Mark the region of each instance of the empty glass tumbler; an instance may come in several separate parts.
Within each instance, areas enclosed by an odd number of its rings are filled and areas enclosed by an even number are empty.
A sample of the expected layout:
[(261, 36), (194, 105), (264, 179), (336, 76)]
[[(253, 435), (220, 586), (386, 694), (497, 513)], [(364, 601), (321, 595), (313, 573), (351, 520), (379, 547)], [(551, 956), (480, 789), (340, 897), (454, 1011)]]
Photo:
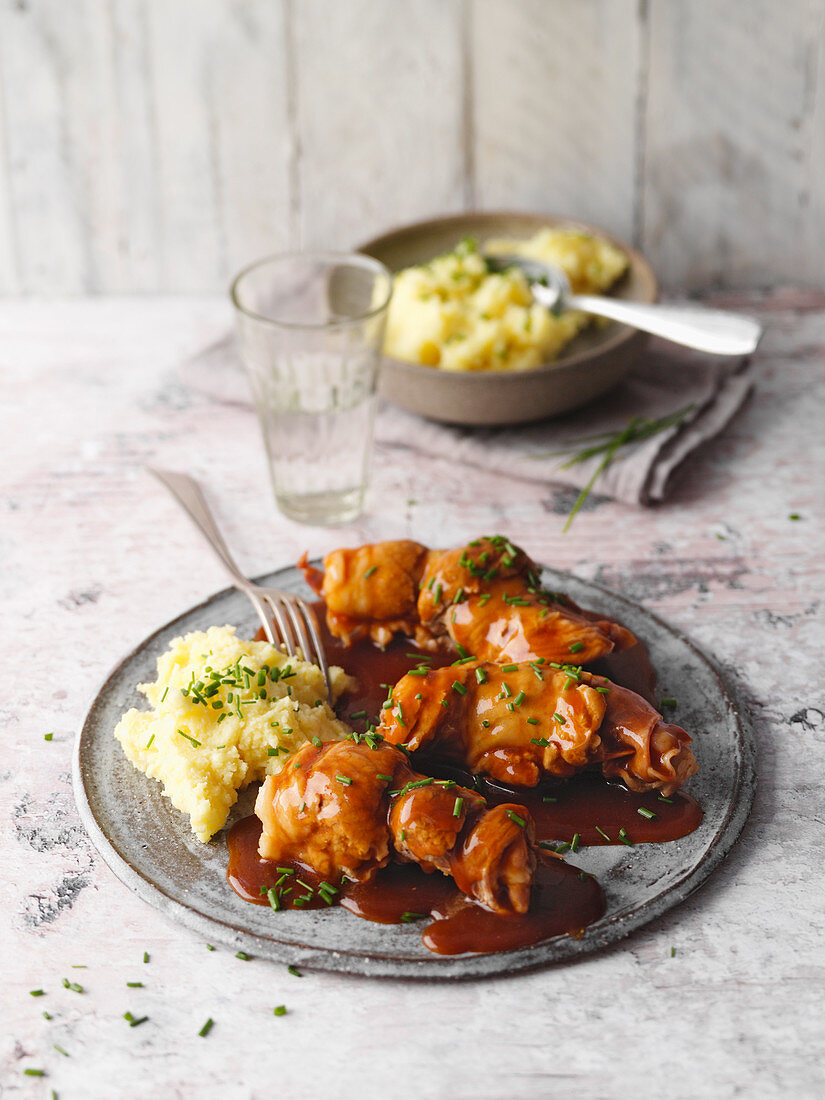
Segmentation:
[(260, 260), (241, 271), (231, 286), (242, 352), (258, 411), (277, 505), (286, 516), (299, 522), (322, 525), (346, 523), (360, 515), (369, 474), (377, 378), (392, 282), (390, 273), (380, 262), (360, 254), (323, 252), (283, 254)]

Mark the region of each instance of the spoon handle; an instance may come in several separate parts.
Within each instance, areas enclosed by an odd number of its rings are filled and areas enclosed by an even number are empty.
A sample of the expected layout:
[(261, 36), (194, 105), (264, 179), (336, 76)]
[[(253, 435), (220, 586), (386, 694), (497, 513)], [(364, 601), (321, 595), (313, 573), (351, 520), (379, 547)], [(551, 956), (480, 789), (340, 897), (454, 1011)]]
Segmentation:
[(681, 345), (720, 355), (742, 355), (754, 351), (762, 334), (762, 327), (756, 320), (747, 316), (694, 305), (667, 305), (630, 302), (608, 297), (569, 294), (564, 297), (565, 307), (610, 318), (633, 327), (665, 338)]

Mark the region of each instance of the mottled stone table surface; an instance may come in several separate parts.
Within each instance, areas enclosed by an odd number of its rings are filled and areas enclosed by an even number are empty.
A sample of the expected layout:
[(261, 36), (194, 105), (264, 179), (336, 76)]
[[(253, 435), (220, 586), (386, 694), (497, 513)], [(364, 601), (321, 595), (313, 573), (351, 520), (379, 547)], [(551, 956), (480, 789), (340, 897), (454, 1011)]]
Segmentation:
[[(242, 399), (217, 401), (184, 383), (180, 363), (221, 335), (230, 320), (220, 299), (121, 299), (0, 303), (0, 364), (2, 368), (0, 583), (3, 605), (3, 754), (0, 778), (2, 990), (0, 1095), (80, 1097), (501, 1097), (822, 1096), (825, 981), (823, 612), (825, 561), (825, 295), (791, 290), (764, 296), (718, 298), (760, 313), (768, 328), (756, 360), (756, 394), (726, 432), (693, 457), (667, 503), (645, 511), (594, 498), (562, 537), (572, 492), (430, 459), (409, 438), (378, 453), (368, 513), (350, 528), (333, 532), (292, 525), (273, 509), (253, 416)], [(77, 818), (70, 785), (71, 747), (94, 691), (116, 659), (159, 625), (225, 584), (220, 568), (142, 467), (149, 461), (202, 475), (231, 544), (252, 575), (294, 562), (299, 552), (321, 553), (333, 544), (407, 535), (438, 546), (496, 528), (525, 546), (536, 559), (622, 590), (685, 631), (712, 655), (746, 699), (758, 742), (760, 783), (753, 814), (732, 854), (698, 894), (621, 944), (577, 963), (514, 978), (449, 986), (373, 981), (309, 973), (298, 979), (279, 966), (215, 951), (132, 896), (94, 852)], [(126, 1010), (149, 1019), (134, 1029), (122, 1017)], [(197, 1035), (207, 1016), (216, 1022), (207, 1038)]]

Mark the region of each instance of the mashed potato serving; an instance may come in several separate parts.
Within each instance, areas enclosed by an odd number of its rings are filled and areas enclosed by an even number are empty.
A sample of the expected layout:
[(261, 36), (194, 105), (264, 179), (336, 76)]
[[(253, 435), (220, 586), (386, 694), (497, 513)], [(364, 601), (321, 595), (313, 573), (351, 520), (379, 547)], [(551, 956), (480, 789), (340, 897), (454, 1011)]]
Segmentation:
[[(343, 739), (350, 730), (332, 712), (323, 675), (317, 666), (287, 656), (269, 643), (240, 640), (231, 626), (215, 627), (176, 638), (158, 661), (156, 681), (138, 686), (152, 708), (145, 711), (131, 709), (123, 716), (114, 732), (131, 763), (147, 776), (158, 779), (174, 807), (190, 816), (192, 831), (206, 843), (224, 824), (241, 788), (281, 769), (289, 755), (314, 737), (326, 741)], [(334, 699), (353, 683), (341, 668), (329, 669)]]
[[(483, 256), (472, 239), (466, 239), (453, 250), (421, 266), (406, 268), (395, 276), (393, 294), (389, 308), (384, 353), (407, 362), (454, 371), (522, 371), (553, 359), (572, 338), (592, 321), (582, 312), (566, 311), (556, 315), (534, 302), (526, 278), (516, 269), (490, 274)], [(626, 271), (627, 256), (604, 239), (573, 229), (547, 227), (528, 240), (500, 239), (486, 241), (484, 251), (491, 253), (510, 253), (556, 265), (566, 271), (574, 291), (594, 293), (605, 291)]]

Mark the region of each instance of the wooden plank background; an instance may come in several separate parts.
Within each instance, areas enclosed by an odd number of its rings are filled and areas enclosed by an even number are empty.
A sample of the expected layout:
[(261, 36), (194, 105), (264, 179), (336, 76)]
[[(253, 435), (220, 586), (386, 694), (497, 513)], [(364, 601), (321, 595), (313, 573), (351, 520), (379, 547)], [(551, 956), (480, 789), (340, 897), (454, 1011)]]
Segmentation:
[(348, 247), (386, 227), (424, 216), (470, 208), (538, 209), (589, 218), (644, 248), (666, 285), (677, 288), (825, 282), (825, 0), (350, 0), (0, 0), (0, 292), (38, 294), (219, 291), (239, 265), (268, 251), (301, 246)]

